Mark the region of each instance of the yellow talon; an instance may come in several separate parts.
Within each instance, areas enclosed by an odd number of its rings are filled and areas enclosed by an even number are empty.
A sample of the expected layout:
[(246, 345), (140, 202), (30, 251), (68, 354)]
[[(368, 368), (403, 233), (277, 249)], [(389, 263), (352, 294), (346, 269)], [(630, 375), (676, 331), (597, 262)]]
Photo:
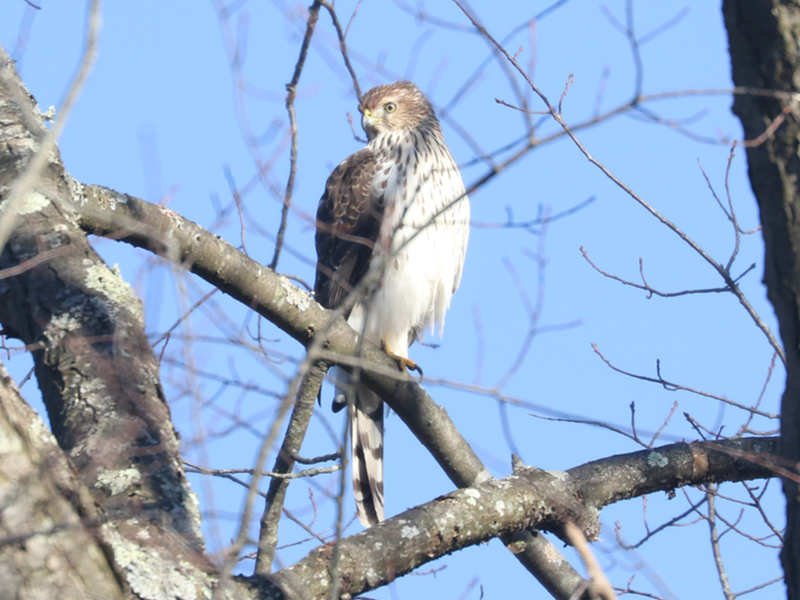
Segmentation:
[(397, 362), (401, 371), (417, 371), (421, 377), (423, 375), (423, 370), (416, 362), (411, 359), (397, 355), (388, 348), (384, 340), (381, 340), (381, 347), (387, 354)]

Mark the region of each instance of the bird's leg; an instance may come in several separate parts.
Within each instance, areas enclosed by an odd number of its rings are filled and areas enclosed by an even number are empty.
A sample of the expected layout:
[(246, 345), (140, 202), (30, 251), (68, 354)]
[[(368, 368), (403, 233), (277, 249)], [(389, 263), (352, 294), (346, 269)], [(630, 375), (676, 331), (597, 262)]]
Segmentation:
[(381, 347), (387, 354), (397, 362), (401, 371), (417, 371), (421, 377), (423, 375), (423, 370), (416, 362), (409, 358), (396, 354), (390, 350), (385, 340), (381, 340)]

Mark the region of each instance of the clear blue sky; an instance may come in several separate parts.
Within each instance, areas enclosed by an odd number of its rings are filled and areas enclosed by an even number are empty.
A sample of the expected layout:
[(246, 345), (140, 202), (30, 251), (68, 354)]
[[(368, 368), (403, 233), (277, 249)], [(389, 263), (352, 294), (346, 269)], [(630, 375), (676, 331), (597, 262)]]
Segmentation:
[[(411, 356), (424, 366), (430, 392), (446, 409), (495, 476), (509, 473), (512, 446), (528, 464), (556, 470), (639, 447), (625, 437), (594, 426), (536, 419), (553, 411), (630, 428), (630, 403), (636, 402), (636, 428), (651, 435), (679, 403), (658, 443), (697, 438), (682, 413), (728, 435), (743, 424), (747, 414), (706, 398), (625, 377), (610, 370), (592, 351), (592, 342), (620, 368), (654, 377), (658, 359), (664, 378), (751, 405), (759, 395), (771, 360), (770, 348), (733, 296), (707, 295), (655, 298), (600, 276), (580, 255), (582, 245), (599, 267), (638, 282), (640, 257), (649, 284), (666, 291), (721, 286), (712, 269), (589, 163), (569, 140), (561, 139), (536, 149), (472, 195), (473, 227), (463, 283), (454, 300), (439, 348), (414, 346)], [(163, 203), (240, 246), (243, 232), (233, 206), (227, 171), (241, 192), (245, 218), (244, 242), (251, 257), (269, 263), (288, 169), (287, 118), (283, 102), (305, 27), (305, 2), (235, 2), (230, 20), (219, 19), (214, 2), (105, 2), (98, 59), (59, 145), (72, 176)], [(250, 468), (259, 438), (272, 420), (276, 395), (284, 392), (302, 348), (281, 332), (223, 297), (215, 296), (178, 329), (165, 354), (162, 375), (188, 460), (219, 468)], [(488, 153), (522, 136), (524, 115), (495, 103), (495, 98), (518, 102), (500, 60), (491, 59), (470, 90), (451, 108), (453, 97), (490, 51), (450, 2), (418, 3), (446, 26), (417, 18), (393, 2), (366, 1), (354, 17), (347, 41), (362, 88), (404, 77), (414, 80), (445, 113), (444, 133), (469, 185), (487, 170), (462, 132)], [(578, 133), (590, 152), (630, 187), (724, 263), (733, 246), (731, 228), (710, 193), (697, 163), (701, 163), (722, 199), (729, 145), (697, 141), (669, 126), (622, 115)], [(628, 42), (604, 11), (625, 22), (624, 1), (603, 3), (567, 2), (506, 42), (551, 101), (557, 101), (570, 74), (575, 78), (563, 102), (565, 119), (572, 125), (629, 100), (634, 86), (634, 64)], [(340, 160), (360, 147), (346, 120), (357, 104), (327, 15), (323, 13), (298, 88), (299, 165), (286, 246), (278, 271), (313, 281), (313, 214), (327, 175)], [(681, 491), (673, 501), (661, 494), (612, 506), (602, 512), (603, 536), (595, 547), (614, 584), (624, 585), (635, 572), (634, 587), (681, 599), (720, 595), (705, 523), (667, 529), (633, 552), (616, 544), (615, 521), (627, 543), (676, 514), (687, 508)], [(636, 30), (645, 35), (686, 9), (683, 19), (642, 45), (643, 93), (731, 87), (727, 45), (719, 2), (634, 2)], [(17, 61), (21, 75), (43, 109), (60, 103), (77, 66), (84, 38), (84, 3), (40, 0), (42, 10), (9, 0), (0, 23), (0, 43)], [(543, 591), (496, 540), (426, 565), (437, 573), (407, 577), (368, 595), (375, 598), (433, 597), (485, 598), (544, 597)], [(148, 330), (155, 339), (209, 288), (204, 283), (141, 252), (99, 239), (96, 248), (120, 269), (145, 302)], [(386, 451), (386, 497), (389, 516), (451, 490), (453, 486), (397, 418), (388, 417)], [(646, 104), (653, 113), (707, 139), (741, 137), (727, 96), (693, 96)], [(230, 482), (194, 478), (212, 551), (229, 542), (244, 491)], [(721, 546), (735, 592), (779, 574), (776, 550), (761, 549), (731, 531)], [(287, 508), (309, 521), (309, 489), (320, 512), (314, 527), (329, 532), (336, 476), (292, 484)], [(551, 3), (545, 2), (488, 3), (475, 0), (473, 9), (499, 39)], [(745, 237), (735, 272), (756, 264), (741, 286), (774, 332), (775, 320), (761, 284), (762, 244), (758, 235)], [(740, 149), (730, 169), (730, 190), (743, 228), (756, 227), (757, 214)], [(342, 416), (329, 414), (327, 398), (319, 409), (303, 453), (310, 456), (334, 451)], [(564, 210), (592, 197), (595, 201), (574, 215), (548, 225), (544, 236), (500, 225)], [(505, 433), (497, 400), (459, 384), (494, 390), (533, 405), (507, 409), (509, 435)], [(532, 306), (540, 302), (539, 327), (516, 372), (505, 377), (526, 342)], [(777, 366), (761, 407), (776, 413), (784, 374)], [(773, 481), (764, 502), (776, 524), (782, 523), (782, 495)], [(290, 563), (309, 552), (313, 541), (280, 550), (280, 561)], [(304, 532), (287, 523), (280, 531), (284, 545), (306, 538)], [(240, 40), (241, 72), (230, 68), (231, 42)], [(30, 361), (20, 353), (9, 364), (20, 379)], [(748, 532), (763, 536), (764, 528), (748, 514), (742, 524)], [(336, 2), (342, 22), (349, 20), (355, 1)], [(220, 380), (237, 378), (267, 392), (245, 390)], [(735, 521), (740, 506), (723, 503), (723, 516)], [(558, 131), (557, 125), (543, 118), (539, 137)], [(777, 598), (781, 588), (774, 586), (750, 598)], [(774, 430), (776, 422), (756, 419), (753, 429)], [(742, 498), (741, 485), (726, 485), (721, 492)], [(29, 382), (23, 392), (34, 401), (39, 391)]]

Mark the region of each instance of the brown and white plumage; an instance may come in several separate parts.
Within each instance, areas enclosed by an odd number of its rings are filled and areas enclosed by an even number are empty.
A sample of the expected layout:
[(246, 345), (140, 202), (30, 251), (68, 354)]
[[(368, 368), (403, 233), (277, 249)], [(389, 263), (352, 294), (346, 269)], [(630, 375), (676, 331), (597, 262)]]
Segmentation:
[[(461, 278), (469, 231), (469, 205), (462, 178), (445, 142), (431, 104), (413, 83), (402, 81), (370, 89), (361, 101), (362, 124), (369, 140), (366, 147), (345, 159), (329, 177), (317, 213), (316, 245), (318, 256), (315, 286), (316, 299), (327, 308), (337, 308), (371, 270), (370, 285), (361, 288), (347, 317), (350, 326), (371, 341), (379, 343), (404, 366), (417, 367), (408, 357), (408, 348), (427, 328), (443, 330), (445, 314)], [(352, 400), (351, 416), (353, 479), (359, 517), (365, 526), (383, 520), (383, 406), (380, 397), (361, 385), (354, 390), (347, 372), (337, 371), (337, 401), (348, 395)]]

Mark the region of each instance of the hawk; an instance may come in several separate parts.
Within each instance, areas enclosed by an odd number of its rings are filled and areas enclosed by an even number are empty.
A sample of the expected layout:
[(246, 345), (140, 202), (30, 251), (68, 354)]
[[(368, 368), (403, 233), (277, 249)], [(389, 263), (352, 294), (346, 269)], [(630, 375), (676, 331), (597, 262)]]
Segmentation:
[[(460, 172), (446, 144), (432, 105), (413, 83), (402, 81), (373, 88), (364, 95), (359, 107), (369, 144), (340, 163), (328, 178), (317, 212), (315, 241), (318, 256), (315, 284), (315, 297), (325, 308), (338, 308), (352, 291), (352, 308), (344, 314), (349, 325), (366, 339), (381, 345), (402, 369), (422, 370), (408, 356), (409, 346), (427, 330), (443, 331), (445, 314), (461, 279), (469, 232), (470, 207)], [(365, 527), (384, 519), (383, 474), (383, 401), (364, 385), (351, 385), (349, 373), (337, 368), (335, 411), (351, 400), (350, 419), (353, 484), (358, 516)]]

